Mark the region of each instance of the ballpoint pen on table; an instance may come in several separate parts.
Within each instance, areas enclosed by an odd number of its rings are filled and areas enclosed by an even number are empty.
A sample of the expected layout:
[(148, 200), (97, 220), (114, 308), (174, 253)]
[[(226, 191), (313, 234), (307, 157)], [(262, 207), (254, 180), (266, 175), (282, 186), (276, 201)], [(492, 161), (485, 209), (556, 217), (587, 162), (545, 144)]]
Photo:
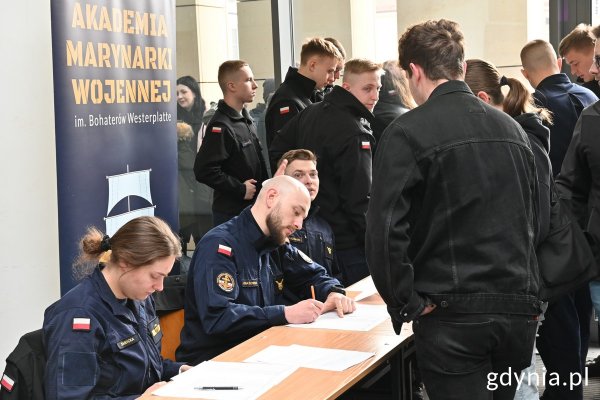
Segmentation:
[(194, 387), (195, 390), (241, 390), (242, 388), (238, 386), (201, 386), (197, 387)]

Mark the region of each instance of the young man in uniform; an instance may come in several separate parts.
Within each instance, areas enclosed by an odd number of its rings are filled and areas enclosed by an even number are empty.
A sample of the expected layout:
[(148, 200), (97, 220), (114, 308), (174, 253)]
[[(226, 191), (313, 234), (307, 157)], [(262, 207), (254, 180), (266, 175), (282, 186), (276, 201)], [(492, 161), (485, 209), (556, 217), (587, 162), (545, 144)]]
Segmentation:
[(309, 105), (313, 103), (315, 90), (323, 90), (325, 86), (333, 83), (335, 79), (335, 73), (338, 63), (343, 59), (336, 47), (332, 43), (320, 38), (314, 38), (303, 44), (301, 52), (301, 60), (299, 68), (289, 67), (284, 81), (275, 92), (268, 105), (265, 120), (268, 147), (279, 131), (288, 121)]
[(407, 73), (410, 89), (418, 107), (400, 116), (388, 128), (377, 148), (367, 220), (366, 250), (372, 278), (387, 306), (396, 332), (400, 333), (403, 323), (413, 321), (417, 361), (427, 392), (431, 399), (480, 399), (513, 400), (517, 383), (501, 387), (491, 393), (488, 385), (491, 374), (518, 373), (530, 364), (541, 302), (537, 297), (539, 289), (534, 238), (536, 223), (534, 209), (537, 199), (537, 184), (534, 160), (527, 136), (517, 123), (507, 114), (480, 101), (465, 84), (464, 36), (455, 22), (442, 19), (427, 21), (408, 28), (399, 40), (399, 63)]
[[(296, 180), (287, 176), (277, 176), (265, 182), (253, 206), (244, 210), (239, 216), (213, 229), (202, 238), (191, 261), (185, 300), (185, 323), (181, 335), (181, 344), (176, 353), (176, 359), (194, 364), (210, 359), (271, 326), (293, 323), (311, 323), (322, 313), (335, 309), (340, 317), (355, 310), (354, 301), (345, 296), (337, 280), (328, 276), (324, 268), (314, 262), (307, 256), (285, 242), (288, 237), (301, 227), (310, 207), (310, 197), (306, 187)], [(287, 245), (286, 264), (281, 266), (283, 276), (281, 281), (275, 281), (269, 254), (281, 245)], [(302, 300), (292, 305), (284, 306), (280, 301), (284, 286)]]
[(371, 61), (362, 59), (353, 59), (346, 63), (342, 86), (335, 86), (322, 103), (311, 105), (286, 125), (275, 139), (269, 150), (272, 161), (278, 160), (285, 151), (301, 148), (308, 149), (315, 153), (319, 160), (318, 167), (322, 188), (314, 203), (320, 207), (321, 215), (332, 227), (335, 237), (336, 257), (345, 285), (351, 285), (369, 274), (364, 252), (365, 214), (368, 204), (371, 184), (372, 152), (375, 142), (370, 125), (374, 118), (372, 111), (378, 99), (381, 85), (381, 66)]
[[(324, 40), (333, 44), (340, 53), (341, 57), (336, 66), (334, 73), (334, 82), (339, 79), (344, 68), (346, 57), (346, 52), (341, 42), (336, 39), (331, 37), (324, 38)], [(315, 90), (312, 99), (311, 99), (313, 103), (319, 102), (323, 100), (325, 95), (329, 93), (333, 88), (333, 83), (327, 85), (321, 90)]]
[(598, 97), (600, 97), (600, 86), (590, 71), (594, 56), (594, 47), (595, 39), (591, 31), (591, 26), (582, 23), (578, 25), (566, 36), (561, 41), (558, 48), (559, 54), (570, 67), (571, 74), (577, 78), (577, 82), (593, 92)]
[[(600, 244), (600, 222), (599, 218), (600, 200), (600, 149), (600, 101), (583, 110), (575, 126), (572, 140), (564, 160), (557, 182), (560, 192), (569, 200), (574, 215), (584, 229), (596, 244)], [(600, 81), (600, 25), (593, 28), (592, 32), (596, 39), (589, 72), (594, 78), (597, 85)], [(594, 279), (589, 285), (591, 297), (596, 313), (600, 313), (600, 281)], [(585, 365), (588, 374), (595, 377), (600, 376), (600, 356)], [(596, 252), (596, 261), (600, 264), (600, 255)]]
[[(334, 251), (334, 236), (330, 225), (319, 214), (319, 207), (311, 203), (310, 209), (302, 227), (289, 236), (289, 240), (292, 245), (306, 254), (314, 261), (325, 268), (329, 276), (335, 276), (339, 274)], [(297, 149), (286, 152), (279, 161), (278, 167), (285, 163), (284, 174), (292, 177), (303, 183), (309, 192), (311, 201), (314, 201), (319, 191), (319, 177), (317, 169), (317, 159), (314, 153), (305, 149)]]
[(243, 209), (252, 203), (264, 180), (268, 178), (267, 168), (256, 133), (256, 129), (245, 105), (253, 101), (257, 87), (251, 70), (246, 62), (239, 60), (225, 61), (219, 68), (218, 79), (224, 98), (219, 101), (216, 111), (207, 126), (206, 134), (195, 160), (194, 171), (197, 180), (210, 186), (215, 190), (212, 208), (214, 225), (216, 226), (239, 214)]
[[(552, 112), (553, 116), (553, 123), (550, 127), (550, 149), (549, 156), (554, 177), (560, 172), (564, 158), (571, 141), (576, 123), (583, 109), (598, 100), (591, 91), (570, 81), (566, 74), (561, 73), (562, 59), (558, 58), (551, 44), (542, 40), (535, 40), (526, 44), (521, 51), (522, 71), (524, 75), (535, 89), (534, 96), (536, 103)], [(586, 285), (551, 302), (544, 315), (544, 321), (540, 328), (536, 345), (547, 371), (556, 375), (563, 381), (573, 374), (584, 374), (590, 335), (590, 322), (592, 310), (589, 287)], [(547, 399), (578, 400), (583, 397), (583, 384), (569, 388), (558, 385), (547, 386), (543, 396)]]

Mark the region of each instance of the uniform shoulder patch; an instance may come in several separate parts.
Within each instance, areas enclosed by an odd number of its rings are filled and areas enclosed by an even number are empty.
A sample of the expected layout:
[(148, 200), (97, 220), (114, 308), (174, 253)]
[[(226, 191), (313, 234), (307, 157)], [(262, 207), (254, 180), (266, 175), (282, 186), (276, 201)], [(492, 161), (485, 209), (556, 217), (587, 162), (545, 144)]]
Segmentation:
[(214, 126), (213, 128), (212, 126), (211, 132), (216, 133), (220, 133), (222, 132), (222, 128), (220, 127)]
[(13, 392), (12, 391), (14, 387), (14, 380), (7, 375), (5, 374), (3, 374), (0, 384), (2, 387), (3, 388), (9, 392)]
[(282, 115), (286, 114), (290, 112), (290, 107), (288, 106), (284, 106), (286, 107), (281, 107), (279, 110), (280, 115)]
[(301, 250), (297, 249), (297, 251), (301, 258), (307, 263), (313, 263), (313, 260), (303, 252)]
[(233, 291), (235, 287), (235, 281), (231, 274), (224, 272), (218, 275), (216, 281), (219, 287), (219, 288), (228, 293)]
[(371, 145), (369, 141), (362, 141), (361, 144), (361, 149), (365, 149), (366, 150), (371, 149)]
[(231, 257), (232, 253), (232, 248), (228, 246), (220, 244), (219, 244), (217, 252), (221, 254), (223, 254), (229, 257)]
[(79, 318), (75, 317), (77, 318), (73, 318), (72, 326), (72, 330), (75, 331), (85, 331), (89, 332), (91, 329), (91, 322), (90, 318)]

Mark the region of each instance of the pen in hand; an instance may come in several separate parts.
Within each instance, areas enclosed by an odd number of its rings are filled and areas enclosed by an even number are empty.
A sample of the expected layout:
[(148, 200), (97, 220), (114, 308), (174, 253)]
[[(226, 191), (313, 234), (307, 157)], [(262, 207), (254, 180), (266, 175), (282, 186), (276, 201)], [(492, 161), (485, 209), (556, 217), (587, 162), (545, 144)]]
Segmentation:
[(315, 294), (314, 285), (311, 285), (311, 295), (313, 300), (317, 299), (316, 298)]
[(195, 390), (240, 390), (243, 388), (236, 386), (201, 386), (197, 387), (194, 387)]

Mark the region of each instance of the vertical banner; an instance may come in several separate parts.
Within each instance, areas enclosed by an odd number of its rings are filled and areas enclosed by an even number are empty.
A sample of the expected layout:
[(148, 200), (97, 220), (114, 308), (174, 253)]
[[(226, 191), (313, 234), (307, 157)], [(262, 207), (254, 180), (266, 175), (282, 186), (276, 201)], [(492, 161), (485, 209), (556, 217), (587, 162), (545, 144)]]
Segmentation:
[(151, 0), (145, 1), (123, 0), (51, 0), (55, 118), (58, 192), (61, 290), (63, 294), (75, 285), (71, 267), (78, 253), (78, 240), (91, 224), (111, 235), (127, 221), (141, 215), (155, 215), (164, 219), (177, 231), (177, 164), (175, 76), (175, 0)]

